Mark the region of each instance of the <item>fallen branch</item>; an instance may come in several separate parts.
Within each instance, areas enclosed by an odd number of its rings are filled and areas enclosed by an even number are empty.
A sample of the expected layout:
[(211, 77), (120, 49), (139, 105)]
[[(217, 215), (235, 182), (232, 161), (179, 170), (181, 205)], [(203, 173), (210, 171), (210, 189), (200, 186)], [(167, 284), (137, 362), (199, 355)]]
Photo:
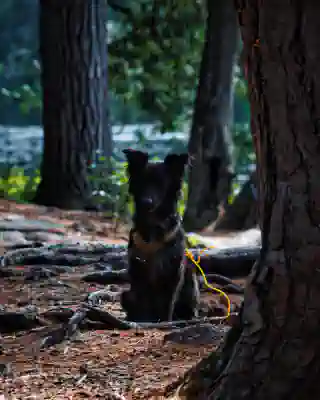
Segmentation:
[[(105, 329), (129, 330), (152, 329), (157, 329), (161, 330), (174, 329), (199, 324), (217, 322), (222, 322), (226, 317), (209, 317), (199, 318), (187, 321), (185, 320), (168, 322), (150, 323), (139, 323), (123, 320), (109, 312), (93, 306), (87, 303), (83, 303), (73, 314), (67, 323), (63, 324), (61, 327), (55, 328), (41, 341), (40, 348), (49, 347), (60, 343), (71, 338), (85, 321), (86, 318), (93, 322), (101, 323)], [(42, 314), (47, 317), (53, 316), (53, 310)], [(60, 314), (60, 315), (66, 316), (66, 314)]]
[(123, 320), (117, 317), (111, 313), (102, 309), (88, 305), (87, 307), (88, 317), (91, 321), (104, 323), (107, 329), (129, 330), (130, 329), (139, 329), (139, 324)]
[(74, 313), (70, 319), (67, 324), (66, 324), (61, 327), (55, 329), (41, 341), (40, 345), (40, 349), (46, 348), (55, 345), (59, 344), (65, 340), (69, 339), (75, 334), (78, 329), (80, 324), (86, 318), (87, 312), (85, 307), (80, 306), (78, 310)]
[(88, 294), (86, 301), (89, 305), (95, 306), (104, 301), (114, 302), (115, 301), (119, 299), (120, 293), (113, 293), (110, 291), (103, 290), (99, 290)]
[(158, 329), (163, 330), (177, 328), (192, 325), (209, 322), (222, 322), (226, 317), (218, 317), (220, 316), (198, 318), (190, 320), (183, 320), (163, 322), (140, 322), (138, 323), (129, 321), (125, 321), (104, 310), (94, 307), (88, 305), (88, 318), (94, 321), (100, 322), (104, 322), (107, 324), (114, 324), (119, 325), (113, 328), (116, 329), (123, 329), (127, 330), (132, 329)]
[(86, 282), (92, 282), (102, 284), (121, 284), (128, 283), (129, 279), (128, 274), (126, 269), (122, 269), (124, 270), (114, 271), (105, 271), (94, 273), (88, 274), (82, 277), (81, 279)]
[[(208, 317), (198, 318), (190, 320), (179, 320), (170, 322), (148, 323), (139, 323), (139, 328), (146, 329), (156, 329), (163, 330), (180, 328), (198, 324), (207, 323), (219, 322), (220, 323), (226, 320), (227, 319), (223, 316), (216, 316), (212, 317)], [(229, 315), (231, 316), (235, 315), (233, 313)]]

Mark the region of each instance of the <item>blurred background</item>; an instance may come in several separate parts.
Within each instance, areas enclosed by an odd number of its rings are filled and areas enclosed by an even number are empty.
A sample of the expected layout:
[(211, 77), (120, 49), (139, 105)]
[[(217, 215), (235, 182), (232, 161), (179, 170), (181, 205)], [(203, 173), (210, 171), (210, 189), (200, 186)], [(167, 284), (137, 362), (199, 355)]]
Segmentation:
[[(211, 172), (207, 182), (212, 178), (213, 159), (219, 159), (218, 164), (232, 175), (231, 185), (226, 194), (216, 196), (215, 207), (222, 202), (231, 205), (255, 167), (255, 158), (250, 131), (250, 113), (246, 87), (240, 63), (241, 43), (238, 31), (236, 15), (230, 0), (211, 2), (185, 0), (168, 2), (159, 1), (109, 2), (107, 10), (103, 12), (106, 5), (101, 1), (89, 1), (92, 7), (99, 7), (98, 15), (91, 18), (104, 18), (108, 70), (107, 81), (108, 101), (103, 104), (108, 121), (108, 133), (112, 140), (112, 154), (106, 154), (98, 145), (94, 150), (97, 156), (89, 162), (88, 178), (91, 184), (91, 192), (96, 204), (102, 204), (106, 213), (126, 218), (133, 210), (126, 193), (125, 163), (121, 152), (123, 148), (129, 147), (148, 151), (153, 159), (162, 159), (169, 152), (190, 151), (194, 156), (203, 147), (201, 154), (209, 154)], [(54, 63), (54, 48), (51, 61), (45, 59), (47, 52), (39, 53), (39, 48), (52, 45), (39, 26), (40, 18), (48, 18), (49, 13), (40, 15), (41, 7), (50, 11), (50, 1), (22, 0), (1, 0), (0, 7), (0, 161), (1, 171), (0, 192), (2, 198), (22, 202), (33, 201), (41, 176), (41, 163), (44, 145), (43, 112), (41, 69), (45, 62)], [(182, 214), (186, 209), (188, 193), (193, 202), (189, 204), (191, 210), (199, 200), (192, 193), (197, 191), (206, 196), (203, 186), (196, 187), (191, 173), (186, 176), (183, 198), (179, 206)], [(202, 228), (217, 216), (214, 212), (204, 218), (199, 226), (194, 223), (195, 213), (189, 212), (189, 229)], [(203, 215), (205, 208), (215, 208), (202, 203), (197, 205)], [(192, 168), (201, 170), (207, 161), (204, 157), (202, 166), (195, 163)], [(84, 40), (94, 42), (95, 38), (88, 35)], [(200, 140), (200, 129), (207, 131)], [(56, 1), (64, 8), (68, 2)], [(212, 186), (212, 191), (224, 186)]]

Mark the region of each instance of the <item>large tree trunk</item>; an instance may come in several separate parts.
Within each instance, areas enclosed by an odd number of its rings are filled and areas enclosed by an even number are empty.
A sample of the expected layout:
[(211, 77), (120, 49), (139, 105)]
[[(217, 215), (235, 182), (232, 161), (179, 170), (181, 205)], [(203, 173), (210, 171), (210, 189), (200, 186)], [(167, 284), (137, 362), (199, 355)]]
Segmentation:
[(42, 65), (43, 110), (44, 142), (44, 151), (41, 169), (42, 180), (38, 188), (35, 201), (43, 205), (71, 209), (80, 209), (88, 206), (91, 190), (87, 177), (88, 165), (95, 160), (95, 154), (98, 149), (103, 151), (107, 157), (113, 151), (107, 112), (107, 61), (106, 2), (102, 0), (40, 0), (40, 54)]
[[(263, 2), (256, 0), (237, 0), (244, 46), (244, 56), (249, 87), (252, 117), (252, 130), (256, 147), (260, 185), (260, 210), (263, 238), (261, 256), (253, 271), (246, 288), (242, 314), (239, 319), (240, 326), (231, 330), (233, 337), (222, 352), (220, 373), (209, 366), (217, 365), (212, 354), (206, 362), (211, 374), (210, 384), (205, 384), (204, 375), (196, 381), (191, 379), (187, 398), (223, 400), (301, 400), (318, 397), (320, 388), (320, 345), (319, 332), (320, 310), (320, 277), (319, 270), (320, 248), (320, 197), (319, 192), (320, 158), (319, 121), (320, 109), (320, 37), (318, 33), (320, 14), (320, 4), (310, 0), (293, 2), (274, 0)], [(196, 397), (189, 395), (197, 385), (199, 391)]]
[(236, 13), (232, 0), (207, 0), (208, 15), (207, 20), (206, 36), (200, 71), (200, 75), (189, 145), (189, 152), (192, 158), (189, 174), (189, 189), (187, 206), (184, 218), (184, 225), (187, 230), (200, 230), (217, 218), (219, 204), (227, 201), (233, 172), (231, 157), (231, 137), (229, 129), (233, 118), (232, 108), (233, 96), (233, 72), (239, 34)]

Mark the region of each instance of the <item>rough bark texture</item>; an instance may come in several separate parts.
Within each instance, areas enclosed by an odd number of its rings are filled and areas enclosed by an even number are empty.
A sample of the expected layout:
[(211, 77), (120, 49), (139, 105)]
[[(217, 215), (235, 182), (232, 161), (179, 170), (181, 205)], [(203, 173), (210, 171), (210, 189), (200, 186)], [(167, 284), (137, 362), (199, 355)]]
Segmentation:
[(249, 85), (252, 119), (252, 130), (256, 146), (260, 187), (261, 222), (263, 235), (261, 256), (252, 273), (246, 288), (242, 314), (240, 318), (241, 328), (223, 352), (219, 378), (212, 368), (211, 382), (207, 385), (200, 380), (202, 387), (197, 397), (187, 396), (189, 398), (223, 400), (303, 400), (320, 396), (320, 343), (319, 332), (320, 310), (320, 277), (319, 272), (320, 246), (320, 193), (319, 189), (320, 161), (319, 123), (320, 111), (320, 37), (319, 33), (320, 4), (310, 0), (301, 1), (279, 1), (237, 0), (243, 40), (247, 77)]
[(240, 192), (231, 204), (227, 205), (222, 216), (216, 220), (212, 227), (215, 232), (224, 231), (229, 231), (246, 230), (252, 228), (257, 225), (257, 203), (255, 193), (256, 181), (255, 174), (252, 174), (249, 180), (242, 187)]
[(207, 5), (208, 11), (206, 37), (200, 72), (200, 76), (189, 145), (189, 152), (192, 157), (189, 175), (189, 190), (187, 207), (184, 219), (184, 225), (187, 230), (195, 230), (202, 229), (218, 217), (218, 205), (226, 201), (229, 193), (231, 180), (233, 176), (231, 157), (231, 139), (229, 129), (232, 122), (233, 80), (233, 70), (239, 36), (236, 12), (232, 0), (208, 0)]
[(40, 54), (42, 66), (44, 146), (44, 151), (41, 169), (42, 179), (36, 195), (36, 202), (44, 205), (72, 209), (80, 209), (88, 205), (91, 192), (87, 177), (88, 166), (94, 159), (96, 150), (101, 149), (108, 157), (111, 153), (112, 145), (107, 112), (107, 63), (106, 2), (102, 0), (40, 0)]

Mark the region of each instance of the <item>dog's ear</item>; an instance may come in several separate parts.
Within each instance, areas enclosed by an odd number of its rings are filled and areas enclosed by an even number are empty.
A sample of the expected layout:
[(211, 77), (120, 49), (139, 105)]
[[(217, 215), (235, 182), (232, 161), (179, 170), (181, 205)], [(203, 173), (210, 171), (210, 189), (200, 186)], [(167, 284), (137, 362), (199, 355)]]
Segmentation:
[(164, 162), (165, 165), (172, 174), (180, 179), (183, 177), (185, 166), (188, 162), (189, 158), (188, 154), (179, 154), (181, 155), (174, 154), (170, 154), (165, 157)]
[(130, 149), (126, 149), (122, 151), (125, 155), (127, 159), (128, 163), (128, 167), (129, 173), (130, 173), (135, 170), (144, 168), (148, 162), (148, 154), (143, 152)]

